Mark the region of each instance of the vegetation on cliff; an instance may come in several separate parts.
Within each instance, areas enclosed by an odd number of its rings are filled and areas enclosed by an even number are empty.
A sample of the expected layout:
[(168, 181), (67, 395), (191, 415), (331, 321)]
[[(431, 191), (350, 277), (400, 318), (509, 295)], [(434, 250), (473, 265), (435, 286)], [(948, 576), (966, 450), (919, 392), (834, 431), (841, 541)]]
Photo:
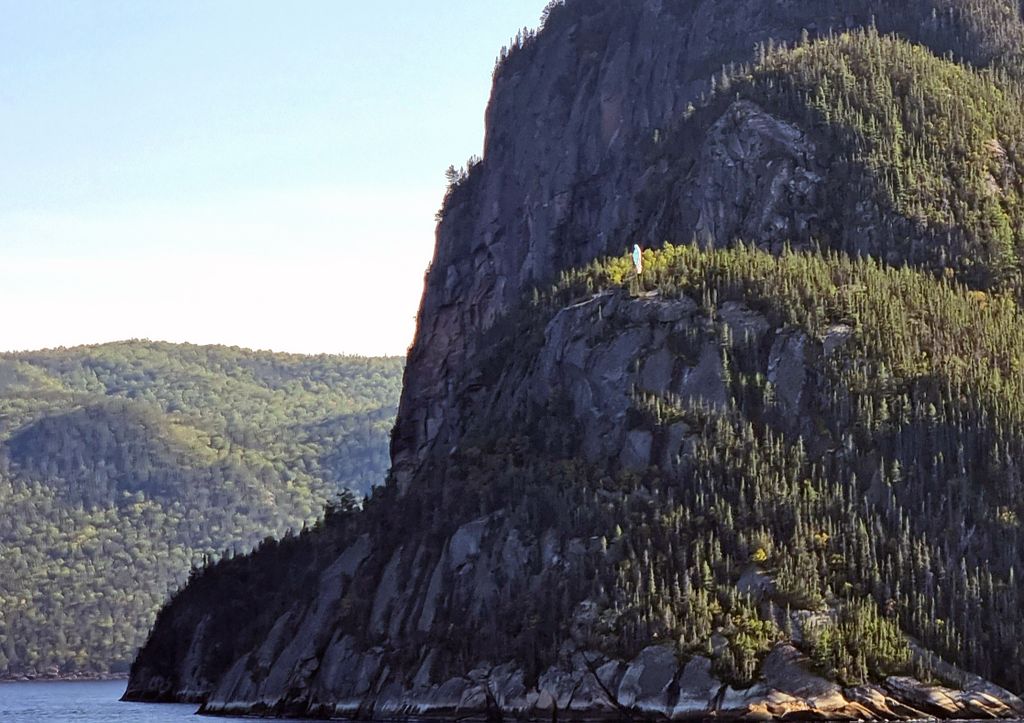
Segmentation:
[[(755, 105), (812, 140), (824, 183), (807, 233), (776, 254), (762, 238), (709, 249), (706, 240), (647, 251), (640, 283), (627, 257), (605, 259), (564, 273), (482, 331), (464, 375), (449, 371), (443, 386), (456, 431), (427, 454), (407, 490), (393, 484), (376, 491), (361, 510), (340, 513), (295, 543), (325, 553), (282, 562), (271, 550), (209, 569), (172, 601), (135, 665), (143, 697), (147, 681), (179, 682), (183, 630), (192, 630), (209, 614), (213, 629), (226, 629), (232, 608), (216, 603), (226, 590), (245, 589), (252, 569), (260, 570), (265, 611), (224, 635), (207, 635), (196, 656), (204, 679), (215, 685), (232, 662), (214, 650), (245, 651), (268, 637), (277, 613), (314, 609), (317, 587), (296, 591), (287, 578), (313, 579), (329, 559), (364, 534), (370, 551), (336, 607), (318, 611), (317, 655), (345, 635), (408, 680), (425, 668), (434, 682), (464, 677), (478, 665), (512, 660), (530, 685), (577, 653), (627, 661), (651, 644), (670, 645), (680, 660), (707, 655), (722, 681), (752, 683), (773, 644), (791, 640), (830, 678), (851, 686), (897, 674), (940, 676), (908, 640), (1014, 691), (1024, 690), (1023, 538), (1024, 380), (1022, 113), (1019, 10), (999, 0), (965, 3), (912, 2), (898, 19), (879, 17), (878, 27), (785, 47), (762, 46), (755, 64), (721, 72), (714, 93), (644, 145), (648, 184), (635, 221), (685, 243), (694, 221), (678, 222), (664, 197), (691, 180), (709, 131), (738, 100)], [(627, 374), (557, 358), (573, 368), (542, 402), (512, 403), (516, 388), (534, 373), (563, 313), (602, 298), (629, 299), (595, 329), (569, 329), (596, 346), (641, 319), (665, 329), (671, 391), (636, 385), (622, 423), (639, 447), (594, 459), (579, 415)], [(501, 567), (482, 583), (499, 589), (485, 610), (471, 609), (463, 594), (473, 586), (445, 565), (459, 533), (482, 519), (502, 532), (489, 560), (524, 557), (525, 577), (514, 579)], [(583, 1), (549, 5), (547, 24), (577, 24), (576, 49), (602, 58)], [(544, 34), (522, 36), (498, 66), (499, 79), (538, 52)], [(724, 390), (719, 401), (680, 391), (697, 367)], [(448, 202), (469, 204), (487, 159), (453, 184)], [(880, 31), (916, 18), (931, 51)], [(414, 581), (411, 604), (390, 618), (395, 578)], [(756, 215), (759, 196), (738, 194), (731, 211)], [(302, 689), (277, 711), (302, 713), (310, 691)], [(698, 310), (681, 329), (672, 304)], [(584, 222), (561, 226), (567, 245)], [(629, 11), (629, 3), (608, 3), (610, 13)]]
[[(736, 337), (727, 323), (719, 323), (721, 362), (730, 397), (723, 407), (637, 390), (630, 428), (653, 432), (655, 450), (683, 428), (690, 446), (682, 457), (638, 471), (584, 463), (576, 453), (586, 432), (564, 413), (564, 399), (504, 426), (515, 434), (494, 436), (496, 420), (482, 416), (460, 448), (403, 497), (381, 488), (361, 511), (334, 523), (331, 550), (365, 532), (374, 541), (371, 560), (345, 598), (332, 629), (350, 631), (365, 646), (386, 645), (401, 662), (425, 645), (442, 650), (450, 672), (497, 655), (521, 661), (534, 677), (556, 662), (567, 639), (582, 636), (590, 648), (627, 659), (652, 642), (671, 642), (682, 656), (709, 655), (724, 678), (740, 684), (755, 680), (760, 661), (774, 643), (793, 637), (793, 611), (834, 611), (810, 625), (801, 645), (822, 671), (849, 685), (911, 671), (926, 679), (933, 673), (910, 655), (905, 632), (948, 659), (1016, 690), (1024, 686), (1019, 609), (1024, 593), (1015, 575), (1024, 554), (1020, 532), (1022, 485), (1015, 461), (1024, 453), (1019, 367), (1024, 361), (1024, 319), (1011, 299), (993, 299), (909, 268), (896, 269), (839, 255), (788, 252), (778, 257), (747, 247), (718, 250), (668, 246), (645, 257), (645, 282), (662, 300), (684, 295), (701, 304), (711, 320), (725, 302), (738, 301), (767, 318), (773, 327), (819, 339), (842, 330), (843, 343), (810, 370), (819, 404), (808, 423), (814, 434), (798, 435), (779, 406), (765, 372), (770, 350)], [(563, 546), (580, 540), (579, 557), (564, 567), (530, 561), (543, 585), (505, 588), (485, 630), (455, 611), (406, 641), (390, 641), (368, 624), (381, 574), (396, 550), (420, 542), (431, 550), (469, 520), (497, 512), (526, 540), (554, 533)], [(509, 342), (492, 350), (495, 361), (529, 353), (535, 334), (558, 308), (630, 283), (631, 263), (622, 257), (565, 275), (558, 286), (521, 312)], [(174, 601), (138, 664), (171, 667), (175, 628), (227, 610), (215, 602), (247, 575), (248, 563), (213, 567)], [(260, 552), (251, 562), (267, 579), (265, 610), (283, 611), (297, 599), (292, 579), (316, 574), (331, 553), (296, 567), (294, 558), (276, 569), (270, 554)], [(674, 336), (674, 353), (684, 357), (700, 352), (696, 335)], [(241, 636), (259, 641), (275, 619), (262, 614)], [(768, 580), (768, 592), (737, 587), (742, 575)], [(596, 606), (592, 616), (579, 614), (584, 600)], [(217, 663), (207, 662), (208, 676), (217, 678)]]
[(388, 434), (396, 406), (402, 368), (401, 360), (327, 356), (305, 357), (223, 348), (135, 342), (0, 356), (0, 675), (124, 672), (169, 593), (184, 582), (190, 569), (225, 553), (245, 552), (268, 536), (278, 537), (318, 520), (325, 505), (346, 489), (363, 494), (386, 475)]
[[(819, 450), (801, 471), (782, 476), (820, 486), (812, 497), (832, 513), (808, 518), (795, 530), (777, 530), (759, 549), (800, 541), (776, 559), (779, 586), (797, 601), (816, 603), (828, 597), (871, 595), (900, 619), (902, 627), (948, 659), (1018, 690), (1024, 686), (1020, 660), (1024, 621), (1019, 614), (1023, 593), (1016, 576), (1024, 557), (1020, 520), (1024, 516), (1022, 480), (1016, 461), (1024, 452), (1024, 391), (1019, 371), (1024, 363), (1024, 316), (1011, 298), (989, 296), (935, 279), (909, 268), (893, 269), (869, 260), (855, 261), (839, 254), (787, 253), (777, 257), (746, 247), (713, 251), (667, 246), (644, 261), (648, 281), (663, 295), (685, 294), (706, 305), (709, 315), (724, 301), (741, 301), (781, 325), (798, 329), (815, 339), (841, 334), (842, 348), (816, 371), (817, 398), (826, 402), (813, 421), (814, 433), (791, 441), (802, 458), (807, 447)], [(730, 438), (756, 439), (759, 430), (773, 438), (770, 447), (785, 443), (769, 431), (783, 422), (773, 410), (773, 389), (764, 376), (764, 349), (751, 348), (722, 325), (723, 364), (731, 381), (730, 425), (720, 420), (711, 439), (730, 448)], [(629, 260), (619, 259), (564, 277), (560, 300), (620, 282), (630, 274)], [(657, 425), (698, 421), (675, 400), (646, 399)], [(748, 459), (736, 462), (733, 486), (756, 489), (756, 468), (777, 479), (771, 465)], [(740, 529), (760, 528), (769, 518), (761, 508), (728, 515)], [(771, 487), (750, 494), (777, 504), (780, 490)], [(717, 455), (695, 466), (705, 470)]]
[[(909, 263), (951, 276), (975, 288), (1023, 293), (1024, 161), (1021, 151), (1023, 85), (1005, 70), (975, 69), (870, 28), (792, 47), (760, 45), (757, 63), (724, 68), (714, 76), (712, 95), (668, 132), (651, 139), (646, 152), (650, 162), (682, 158), (668, 177), (683, 181), (701, 148), (699, 139), (725, 110), (742, 100), (797, 128), (806, 140), (801, 162), (815, 196), (805, 199), (803, 228), (786, 241), (807, 246), (819, 243), (853, 255), (871, 255), (892, 265)], [(664, 180), (648, 191), (653, 197), (667, 190)]]
[[(828, 163), (830, 176), (856, 199), (862, 194), (911, 223), (891, 230), (884, 247), (860, 249), (882, 258), (898, 257), (957, 273), (974, 287), (1014, 288), (1019, 294), (1024, 220), (1022, 137), (1024, 131), (1021, 86), (1005, 74), (974, 70), (935, 56), (929, 50), (866, 30), (788, 50), (767, 53), (749, 80), (753, 97), (807, 129), (823, 128), (832, 155)], [(837, 222), (856, 208), (848, 195), (837, 200), (835, 212), (828, 215)], [(906, 238), (924, 236), (917, 246), (908, 246)]]

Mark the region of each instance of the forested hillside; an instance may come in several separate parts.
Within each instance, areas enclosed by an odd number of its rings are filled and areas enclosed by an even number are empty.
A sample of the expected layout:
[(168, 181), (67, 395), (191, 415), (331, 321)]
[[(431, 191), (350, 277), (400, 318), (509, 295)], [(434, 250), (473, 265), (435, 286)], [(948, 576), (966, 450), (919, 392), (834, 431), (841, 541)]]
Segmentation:
[(131, 342), (62, 350), (0, 355), (0, 675), (124, 672), (167, 595), (185, 581), (191, 568), (224, 553), (247, 552), (267, 536), (280, 537), (316, 521), (348, 489), (359, 497), (384, 480), (388, 464), (387, 444), (400, 386), (402, 360), (328, 356), (308, 357), (216, 347)]
[[(761, 62), (747, 71), (725, 71), (716, 78), (715, 99), (700, 111), (705, 116), (738, 98), (751, 101), (808, 131), (827, 158), (826, 207), (818, 212), (813, 231), (848, 253), (877, 257), (895, 265), (906, 261), (948, 274), (976, 288), (1020, 291), (1024, 218), (1022, 93), (1020, 84), (1004, 72), (980, 71), (937, 57), (927, 49), (881, 35), (873, 28), (786, 50), (759, 49)], [(864, 228), (875, 222), (884, 228)]]
[[(835, 254), (783, 253), (779, 258), (747, 247), (711, 252), (671, 246), (647, 256), (646, 282), (663, 298), (694, 298), (714, 320), (715, 310), (740, 304), (797, 338), (822, 341), (822, 353), (794, 401), (783, 377), (762, 374), (761, 333), (727, 316), (716, 321), (727, 401), (708, 407), (705, 400), (635, 389), (636, 408), (630, 426), (662, 436), (680, 422), (696, 432), (692, 473), (696, 480), (695, 496), (678, 507), (684, 518), (705, 516), (713, 531), (702, 547), (713, 559), (691, 561), (690, 582), (699, 580), (704, 561), (710, 570), (735, 569), (750, 561), (773, 573), (779, 605), (817, 609), (825, 602), (845, 608), (866, 603), (942, 657), (1016, 690), (1024, 690), (1024, 592), (1015, 573), (1024, 561), (1024, 485), (1017, 460), (1024, 458), (1024, 315), (1013, 301), (951, 286), (906, 268), (897, 270)], [(900, 649), (905, 671), (911, 663), (905, 643), (894, 644), (871, 625), (846, 641), (833, 630), (825, 648), (810, 650), (826, 668), (846, 680), (865, 680), (886, 670)], [(654, 543), (635, 576), (636, 625), (674, 626), (676, 601), (663, 597), (676, 583), (680, 568)], [(590, 289), (617, 287), (630, 275), (630, 264), (618, 259), (566, 277), (555, 297), (566, 303)], [(809, 409), (808, 398), (818, 407), (811, 418), (784, 419), (785, 412)]]

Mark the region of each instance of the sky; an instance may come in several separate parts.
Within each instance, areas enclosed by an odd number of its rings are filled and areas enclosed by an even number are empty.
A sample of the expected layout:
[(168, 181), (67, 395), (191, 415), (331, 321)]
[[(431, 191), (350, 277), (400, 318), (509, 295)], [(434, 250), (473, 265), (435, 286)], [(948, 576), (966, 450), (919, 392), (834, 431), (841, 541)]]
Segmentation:
[(0, 351), (25, 350), (139, 338), (308, 353), (404, 354), (412, 339), (425, 269), (433, 253), (435, 215), (444, 193), (446, 168), (482, 151), (484, 114), (495, 56), (520, 27), (537, 25), (545, 0), (393, 0), (385, 5), (347, 0), (0, 0), (0, 257)]

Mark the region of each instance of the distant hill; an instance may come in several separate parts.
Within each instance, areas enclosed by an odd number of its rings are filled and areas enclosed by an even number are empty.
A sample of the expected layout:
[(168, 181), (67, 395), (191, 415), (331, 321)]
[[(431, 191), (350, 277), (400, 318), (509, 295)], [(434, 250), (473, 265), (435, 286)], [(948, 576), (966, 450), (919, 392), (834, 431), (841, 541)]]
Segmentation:
[(313, 523), (349, 489), (359, 497), (384, 480), (388, 465), (388, 438), (399, 397), (403, 359), (289, 355), (230, 348), (133, 341), (68, 349), (0, 355), (0, 676), (31, 674), (95, 674), (124, 671), (169, 593), (185, 582), (192, 567), (226, 552), (248, 551), (268, 536), (279, 537)]

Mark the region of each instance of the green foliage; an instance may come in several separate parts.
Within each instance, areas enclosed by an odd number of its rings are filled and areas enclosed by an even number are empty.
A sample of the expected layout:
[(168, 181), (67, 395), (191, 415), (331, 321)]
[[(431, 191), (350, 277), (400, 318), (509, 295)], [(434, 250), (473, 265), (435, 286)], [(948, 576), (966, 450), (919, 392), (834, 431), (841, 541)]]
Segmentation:
[[(1024, 97), (1019, 76), (1001, 69), (978, 69), (869, 28), (790, 47), (763, 46), (758, 50), (756, 64), (727, 68), (728, 90), (720, 88), (696, 110), (686, 115), (665, 141), (648, 147), (649, 163), (671, 162), (676, 183), (686, 183), (686, 169), (704, 143), (708, 130), (736, 100), (751, 103), (805, 133), (807, 174), (821, 181), (806, 192), (794, 181), (780, 190), (800, 218), (788, 240), (807, 248), (819, 244), (856, 256), (869, 255), (893, 265), (911, 263), (985, 291), (1008, 291), (1021, 298), (1024, 266), (1024, 114), (1019, 113)], [(651, 204), (667, 190), (664, 180), (649, 191)], [(664, 233), (679, 234), (681, 228), (671, 227)]]
[[(869, 258), (857, 260), (835, 253), (785, 252), (777, 256), (745, 246), (707, 251), (695, 247), (666, 245), (662, 250), (645, 252), (645, 281), (663, 296), (689, 296), (711, 311), (726, 301), (741, 301), (768, 314), (776, 324), (799, 327), (815, 338), (824, 338), (836, 325), (847, 324), (853, 336), (844, 349), (849, 365), (839, 372), (852, 390), (870, 392), (875, 408), (860, 410), (873, 428), (890, 416), (880, 410), (884, 399), (888, 407), (901, 401), (887, 397), (895, 388), (922, 391), (920, 384), (927, 384), (935, 397), (954, 392), (972, 401), (1003, 407), (1008, 419), (1024, 421), (1024, 378), (1017, 372), (1024, 367), (1024, 327), (1018, 307), (1009, 297), (979, 295), (907, 268), (894, 269)], [(567, 303), (590, 290), (619, 286), (630, 276), (630, 260), (617, 257), (564, 275), (551, 303)]]
[[(937, 267), (952, 267), (977, 287), (1019, 286), (1021, 230), (1024, 225), (1024, 189), (1020, 181), (1024, 163), (1020, 139), (1024, 133), (1020, 86), (990, 72), (982, 73), (934, 56), (928, 49), (885, 37), (869, 30), (768, 54), (747, 80), (751, 96), (797, 120), (803, 127), (822, 128), (842, 154), (829, 160), (833, 177), (837, 166), (852, 166), (862, 189), (870, 188), (875, 199), (928, 234), (930, 247), (909, 255), (927, 257)], [(896, 237), (877, 252), (886, 257), (907, 240)]]
[[(679, 421), (704, 428), (715, 454), (692, 453), (697, 480), (730, 461), (730, 472), (704, 491), (717, 515), (742, 529), (765, 529), (773, 547), (771, 563), (783, 604), (814, 609), (837, 600), (857, 600), (868, 594), (894, 614), (900, 626), (946, 658), (1012, 688), (1021, 688), (1024, 623), (1019, 614), (1024, 594), (1016, 574), (1024, 560), (1024, 537), (1015, 523), (1024, 512), (1024, 482), (1017, 462), (1024, 454), (1024, 315), (1008, 296), (986, 296), (907, 268), (893, 269), (869, 259), (855, 260), (835, 253), (787, 252), (777, 256), (746, 247), (707, 251), (670, 245), (645, 257), (647, 280), (663, 297), (686, 296), (698, 302), (711, 318), (725, 302), (740, 302), (762, 313), (777, 331), (820, 339), (839, 332), (845, 339), (831, 357), (822, 357), (812, 369), (807, 394), (816, 401), (799, 429), (780, 412), (774, 390), (764, 377), (769, 351), (720, 327), (725, 377), (731, 380), (729, 408), (718, 413), (702, 412), (686, 400), (641, 395), (640, 404), (655, 432)], [(549, 302), (555, 308), (599, 289), (620, 286), (629, 275), (629, 259), (619, 257), (564, 276)], [(726, 532), (717, 532), (732, 568), (765, 543), (725, 544)], [(714, 503), (722, 484), (742, 491), (746, 505)], [(852, 676), (873, 671), (869, 656)]]
[(863, 684), (873, 678), (907, 673), (910, 665), (910, 649), (905, 637), (895, 622), (880, 615), (874, 600), (864, 599), (847, 602), (839, 608), (837, 621), (829, 617), (811, 622), (805, 629), (806, 642), (812, 661), (824, 674), (847, 685)]
[(133, 342), (53, 351), (0, 355), (0, 651), (4, 655), (0, 674), (94, 672), (124, 671), (169, 593), (184, 582), (191, 567), (249, 550), (269, 535), (277, 537), (315, 522), (344, 489), (364, 493), (386, 475), (388, 434), (398, 398), (402, 360), (327, 356), (306, 357), (222, 348)]

